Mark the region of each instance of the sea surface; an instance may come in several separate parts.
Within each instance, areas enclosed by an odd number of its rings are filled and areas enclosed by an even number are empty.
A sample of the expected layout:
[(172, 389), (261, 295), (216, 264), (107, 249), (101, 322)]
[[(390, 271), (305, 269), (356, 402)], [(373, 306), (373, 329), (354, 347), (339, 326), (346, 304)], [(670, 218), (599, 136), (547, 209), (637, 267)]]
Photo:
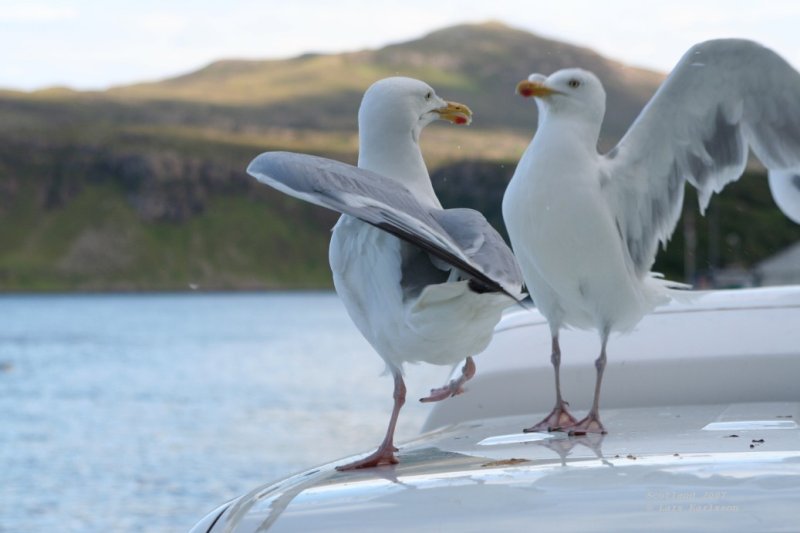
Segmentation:
[[(392, 380), (383, 373), (383, 363), (350, 322), (340, 301), (333, 293), (95, 295), (0, 295), (0, 531), (119, 532), (184, 532), (214, 507), (262, 484), (340, 457), (373, 449), (382, 438), (391, 408)], [(423, 365), (408, 367), (409, 400), (400, 416), (397, 440), (415, 437), (430, 406), (412, 401), (446, 380), (450, 369)]]

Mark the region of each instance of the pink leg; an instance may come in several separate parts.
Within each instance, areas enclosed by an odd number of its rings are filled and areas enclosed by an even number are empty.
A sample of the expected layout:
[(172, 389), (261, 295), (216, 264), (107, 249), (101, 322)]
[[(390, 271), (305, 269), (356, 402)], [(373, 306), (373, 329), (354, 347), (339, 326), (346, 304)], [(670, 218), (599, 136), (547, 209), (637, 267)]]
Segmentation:
[(462, 368), (462, 374), (459, 378), (451, 380), (448, 384), (440, 388), (432, 389), (429, 396), (419, 399), (423, 403), (439, 401), (464, 393), (463, 385), (475, 375), (476, 367), (472, 357), (467, 357), (464, 365)]
[(367, 457), (345, 465), (337, 466), (335, 470), (344, 471), (374, 467), (382, 465), (398, 464), (398, 460), (393, 453), (398, 450), (393, 446), (393, 438), (398, 417), (400, 410), (405, 403), (406, 395), (406, 387), (399, 369), (393, 369), (394, 383), (394, 405), (386, 435), (383, 441), (376, 451)]
[(560, 347), (557, 334), (552, 337), (552, 348), (551, 361), (554, 368), (556, 391), (556, 404), (550, 413), (542, 420), (533, 426), (522, 430), (526, 432), (557, 431), (563, 428), (573, 426), (577, 421), (568, 411), (568, 403), (562, 399), (560, 384), (560, 366), (561, 356)]
[(592, 407), (586, 417), (574, 424), (569, 430), (569, 435), (584, 435), (588, 433), (605, 434), (607, 433), (599, 418), (599, 399), (603, 375), (606, 364), (606, 347), (609, 331), (607, 330), (603, 332), (601, 353), (595, 362), (597, 374), (594, 398)]

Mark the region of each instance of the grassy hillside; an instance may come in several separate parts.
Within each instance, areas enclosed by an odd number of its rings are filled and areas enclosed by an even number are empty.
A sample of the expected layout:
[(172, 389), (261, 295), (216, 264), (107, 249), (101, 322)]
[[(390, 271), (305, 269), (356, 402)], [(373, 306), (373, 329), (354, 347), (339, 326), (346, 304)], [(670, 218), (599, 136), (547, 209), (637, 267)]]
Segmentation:
[[(500, 198), (516, 162), (532, 135), (536, 118), (534, 104), (512, 95), (515, 83), (534, 71), (547, 73), (570, 65), (591, 69), (603, 79), (608, 93), (608, 112), (600, 145), (610, 147), (622, 134), (661, 81), (661, 74), (625, 66), (586, 50), (493, 23), (446, 28), (419, 39), (374, 50), (330, 55), (308, 55), (281, 61), (218, 61), (200, 70), (171, 79), (88, 93), (61, 89), (25, 93), (0, 90), (0, 290), (102, 290), (185, 289), (191, 284), (207, 289), (330, 287), (326, 247), (336, 215), (287, 197), (255, 182), (243, 173), (248, 161), (264, 150), (287, 150), (314, 153), (354, 163), (357, 150), (356, 115), (361, 94), (374, 80), (391, 75), (408, 75), (429, 81), (443, 97), (468, 103), (476, 114), (470, 129), (434, 124), (423, 134), (423, 149), (444, 205), (477, 207), (501, 228)], [(752, 263), (800, 238), (800, 232), (773, 208), (764, 179), (754, 176), (733, 185), (718, 201), (718, 238), (731, 245), (718, 253), (720, 263)], [(680, 230), (658, 266), (671, 276), (682, 279), (683, 253)], [(698, 269), (704, 269), (708, 248), (705, 221), (698, 220)]]
[(608, 94), (608, 116), (603, 134), (611, 141), (621, 135), (664, 78), (662, 74), (625, 65), (605, 58), (590, 50), (543, 38), (497, 23), (456, 26), (437, 31), (417, 40), (387, 46), (381, 49), (330, 55), (310, 54), (287, 60), (273, 61), (224, 60), (216, 62), (198, 71), (163, 81), (116, 88), (106, 92), (107, 97), (129, 101), (170, 102), (177, 105), (206, 104), (201, 108), (195, 105), (194, 112), (215, 114), (219, 105), (242, 127), (280, 127), (355, 130), (355, 111), (365, 88), (377, 79), (398, 74), (426, 80), (444, 97), (468, 103), (475, 113), (475, 128), (512, 130), (526, 134), (534, 129), (533, 105), (513, 95), (515, 84), (534, 71), (549, 73), (568, 66), (586, 68), (598, 74), (605, 83)]
[[(76, 153), (74, 149), (49, 147), (32, 159), (15, 166), (10, 194), (5, 194), (0, 213), (0, 288), (6, 290), (135, 290), (186, 289), (192, 283), (206, 289), (329, 287), (326, 256), (327, 234), (320, 229), (332, 226), (335, 215), (261, 188), (253, 188), (240, 169), (239, 161), (250, 156), (243, 154), (226, 162), (222, 154), (229, 152), (211, 143), (195, 143), (186, 152), (135, 149), (130, 144), (122, 151)], [(195, 151), (219, 155), (218, 159), (201, 159), (189, 155)]]

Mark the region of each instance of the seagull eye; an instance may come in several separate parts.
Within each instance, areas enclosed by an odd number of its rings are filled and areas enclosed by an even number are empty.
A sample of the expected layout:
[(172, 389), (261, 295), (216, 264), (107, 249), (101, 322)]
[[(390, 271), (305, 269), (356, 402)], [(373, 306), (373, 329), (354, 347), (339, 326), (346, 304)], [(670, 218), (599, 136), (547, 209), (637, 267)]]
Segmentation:
[(572, 79), (568, 81), (568, 86), (571, 88), (576, 88), (580, 87), (581, 83), (579, 80), (575, 79)]
[(432, 91), (428, 91), (425, 96), (426, 101), (431, 99), (433, 94)]

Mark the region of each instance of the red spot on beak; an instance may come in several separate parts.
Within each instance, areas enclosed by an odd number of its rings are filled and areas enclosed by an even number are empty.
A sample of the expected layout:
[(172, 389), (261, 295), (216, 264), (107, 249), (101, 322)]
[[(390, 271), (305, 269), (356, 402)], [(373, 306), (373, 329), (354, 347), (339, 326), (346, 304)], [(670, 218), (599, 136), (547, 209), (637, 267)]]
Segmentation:
[(524, 97), (529, 97), (533, 96), (533, 91), (530, 87), (525, 87), (520, 89), (519, 93)]
[(455, 116), (454, 123), (457, 124), (464, 124), (467, 122), (466, 118), (465, 118), (461, 116), (457, 116), (456, 118)]

